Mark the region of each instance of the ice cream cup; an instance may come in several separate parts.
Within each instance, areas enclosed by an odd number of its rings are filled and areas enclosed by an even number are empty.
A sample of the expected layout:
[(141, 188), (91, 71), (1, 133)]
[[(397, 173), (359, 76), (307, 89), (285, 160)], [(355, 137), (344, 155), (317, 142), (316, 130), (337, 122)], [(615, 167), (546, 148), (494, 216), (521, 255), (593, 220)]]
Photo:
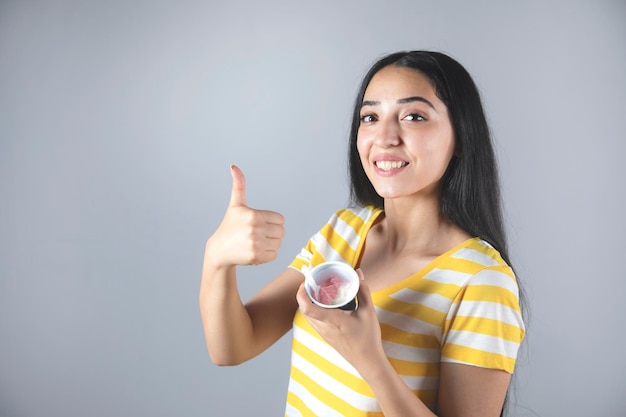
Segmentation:
[(357, 294), (359, 289), (359, 277), (355, 270), (349, 265), (343, 262), (335, 261), (330, 261), (319, 264), (313, 268), (303, 267), (302, 271), (305, 276), (305, 291), (312, 302), (317, 305), (324, 308), (337, 308), (345, 310), (356, 310), (358, 306)]

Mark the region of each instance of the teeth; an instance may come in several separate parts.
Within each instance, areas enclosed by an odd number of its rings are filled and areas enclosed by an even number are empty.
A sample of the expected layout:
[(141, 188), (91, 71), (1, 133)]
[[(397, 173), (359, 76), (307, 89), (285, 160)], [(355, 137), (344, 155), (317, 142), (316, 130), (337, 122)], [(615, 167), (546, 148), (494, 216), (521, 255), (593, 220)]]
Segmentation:
[(376, 161), (375, 163), (378, 168), (385, 171), (396, 169), (400, 168), (406, 165), (406, 163), (401, 161)]

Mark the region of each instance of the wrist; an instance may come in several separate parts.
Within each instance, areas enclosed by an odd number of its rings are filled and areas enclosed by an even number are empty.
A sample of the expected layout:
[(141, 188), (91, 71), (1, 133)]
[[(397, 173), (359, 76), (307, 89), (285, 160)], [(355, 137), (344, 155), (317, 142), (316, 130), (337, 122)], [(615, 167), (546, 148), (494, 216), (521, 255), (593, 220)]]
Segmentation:
[(205, 247), (204, 258), (204, 269), (209, 269), (217, 272), (218, 271), (227, 270), (231, 267), (234, 267), (235, 265), (225, 261), (223, 256), (220, 252), (220, 244), (214, 240), (214, 235), (207, 240)]
[(374, 353), (370, 351), (366, 359), (361, 361), (359, 365), (355, 367), (363, 378), (370, 383), (374, 383), (374, 381), (387, 380), (390, 374), (397, 374), (381, 347), (381, 352)]

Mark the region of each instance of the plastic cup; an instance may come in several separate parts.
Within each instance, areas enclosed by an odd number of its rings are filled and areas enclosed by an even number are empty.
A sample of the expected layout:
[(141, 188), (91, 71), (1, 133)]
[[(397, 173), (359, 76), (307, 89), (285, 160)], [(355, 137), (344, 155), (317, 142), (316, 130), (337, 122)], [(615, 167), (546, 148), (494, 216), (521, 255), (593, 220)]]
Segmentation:
[[(349, 265), (343, 262), (335, 261), (320, 263), (309, 271), (313, 282), (309, 279), (305, 279), (305, 290), (310, 300), (315, 304), (324, 308), (337, 308), (345, 310), (356, 310), (358, 306), (357, 294), (359, 289), (359, 277), (355, 270)], [(325, 303), (320, 301), (321, 295), (327, 285), (334, 285), (332, 291), (337, 293), (331, 301)], [(335, 291), (338, 286), (339, 290)], [(331, 280), (333, 284), (330, 284)]]

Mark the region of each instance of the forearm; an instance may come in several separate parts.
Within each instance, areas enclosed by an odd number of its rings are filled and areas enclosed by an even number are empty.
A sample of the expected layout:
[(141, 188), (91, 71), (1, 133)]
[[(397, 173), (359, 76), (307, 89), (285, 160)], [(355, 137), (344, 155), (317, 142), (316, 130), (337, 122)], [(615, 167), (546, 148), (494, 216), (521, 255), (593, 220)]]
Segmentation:
[(378, 402), (385, 417), (434, 417), (436, 416), (410, 389), (385, 357), (383, 357), (376, 362), (370, 361), (360, 372), (362, 376), (367, 382), (372, 390)]
[(252, 355), (248, 350), (252, 346), (253, 330), (251, 319), (242, 301), (237, 287), (236, 272), (236, 266), (221, 267), (215, 266), (209, 259), (205, 259), (199, 296), (200, 310), (207, 348), (213, 362), (219, 365), (234, 365), (249, 359)]
[(432, 417), (436, 416), (459, 417), (479, 416), (484, 417), (495, 417), (500, 415), (510, 380), (510, 375), (504, 371), (454, 363), (441, 363), (437, 414), (433, 413), (409, 388), (388, 361), (388, 360), (369, 361), (358, 369), (363, 378), (367, 381), (376, 397), (385, 417), (401, 416), (406, 417)]

